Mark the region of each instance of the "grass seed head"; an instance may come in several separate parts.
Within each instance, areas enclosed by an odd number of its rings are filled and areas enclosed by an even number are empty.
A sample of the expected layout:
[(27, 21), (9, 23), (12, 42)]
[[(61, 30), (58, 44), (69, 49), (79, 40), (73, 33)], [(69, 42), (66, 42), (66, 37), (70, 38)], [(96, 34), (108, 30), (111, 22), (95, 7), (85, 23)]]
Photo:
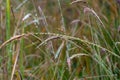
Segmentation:
[(92, 10), (88, 7), (84, 7), (84, 13), (86, 14), (87, 13), (91, 13)]

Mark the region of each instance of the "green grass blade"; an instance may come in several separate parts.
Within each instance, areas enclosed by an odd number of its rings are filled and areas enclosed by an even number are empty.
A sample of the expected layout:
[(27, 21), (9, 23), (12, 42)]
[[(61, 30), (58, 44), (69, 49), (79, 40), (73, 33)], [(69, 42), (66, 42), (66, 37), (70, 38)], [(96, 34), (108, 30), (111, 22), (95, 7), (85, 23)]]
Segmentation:
[[(11, 35), (10, 34), (10, 0), (6, 0), (6, 40), (10, 39)], [(7, 65), (8, 69), (8, 73), (11, 74), (12, 68), (12, 53), (11, 48), (12, 48), (10, 43), (9, 43), (6, 48), (6, 52), (8, 55), (8, 67)]]

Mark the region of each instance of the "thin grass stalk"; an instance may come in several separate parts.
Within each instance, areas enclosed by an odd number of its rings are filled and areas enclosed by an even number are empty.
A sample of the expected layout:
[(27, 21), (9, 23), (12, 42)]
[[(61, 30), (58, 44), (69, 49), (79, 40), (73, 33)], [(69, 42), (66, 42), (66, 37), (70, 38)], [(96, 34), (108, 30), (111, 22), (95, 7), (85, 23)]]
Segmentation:
[[(23, 37), (20, 41), (20, 64), (19, 64), (20, 66), (20, 70), (22, 79), (24, 79), (24, 57), (23, 59), (24, 54), (23, 56), (24, 50), (24, 41)], [(22, 29), (22, 34), (24, 34), (24, 26)]]
[(63, 61), (62, 65), (62, 69), (60, 71), (61, 76), (60, 74), (60, 80), (62, 80), (66, 77), (64, 76), (65, 74), (65, 69), (66, 61), (66, 57)]
[(23, 56), (24, 45), (24, 41), (25, 40), (21, 39), (20, 44), (21, 45), (20, 48), (21, 49), (20, 52), (20, 70), (22, 79), (24, 79), (23, 75), (24, 77), (24, 66), (23, 63), (24, 63), (23, 59), (24, 61)]
[[(100, 71), (100, 74), (102, 70), (100, 69), (103, 69), (103, 67), (105, 71), (109, 73), (110, 73), (108, 69), (106, 67), (104, 63), (105, 62), (101, 60), (100, 52), (98, 48), (95, 48), (95, 46), (92, 46), (91, 49), (95, 54), (97, 59), (98, 65), (99, 63), (101, 68), (100, 68), (99, 72)], [(99, 40), (98, 39), (96, 40), (95, 34), (97, 33), (93, 31), (96, 31), (91, 27), (93, 26), (91, 22), (92, 21), (93, 21), (91, 17), (89, 16), (88, 15), (89, 20), (90, 28), (92, 39), (93, 42), (98, 43)], [(106, 41), (105, 40), (105, 42), (106, 42)], [(102, 65), (103, 66), (101, 66), (101, 65)], [(96, 71), (97, 71), (97, 70), (96, 69)]]
[(58, 0), (58, 3), (59, 7), (62, 20), (62, 27), (61, 27), (64, 31), (64, 33), (66, 33), (65, 22), (63, 14), (61, 5), (60, 0)]
[(12, 71), (11, 75), (11, 79), (9, 80), (13, 80), (16, 68), (19, 55), (19, 49), (20, 51), (19, 44), (18, 42), (17, 46), (17, 50), (16, 57), (14, 62)]
[[(10, 0), (6, 0), (6, 40), (10, 39), (11, 35), (10, 34)], [(12, 53), (11, 49), (12, 47), (10, 42), (6, 47), (6, 52), (8, 55), (8, 66), (7, 64), (8, 73), (10, 76), (12, 69)]]

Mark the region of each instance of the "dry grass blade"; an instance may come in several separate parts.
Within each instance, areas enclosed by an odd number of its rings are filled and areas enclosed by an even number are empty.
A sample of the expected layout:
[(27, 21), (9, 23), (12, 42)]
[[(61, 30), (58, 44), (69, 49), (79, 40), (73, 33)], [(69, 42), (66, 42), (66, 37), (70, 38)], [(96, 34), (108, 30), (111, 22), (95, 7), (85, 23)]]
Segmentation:
[(17, 53), (15, 54), (17, 54), (15, 59), (14, 64), (12, 71), (11, 79), (9, 80), (13, 80), (13, 76), (14, 76), (17, 63), (19, 54), (20, 52), (20, 44), (18, 42), (17, 47)]
[(40, 6), (38, 6), (38, 9), (40, 14), (43, 18), (42, 22), (43, 22), (44, 25), (47, 32), (49, 32), (48, 25), (46, 18), (46, 17)]
[(79, 54), (75, 54), (70, 57), (70, 59), (72, 59), (76, 57), (83, 56), (90, 56), (88, 54), (82, 53), (77, 53)]
[(45, 43), (51, 40), (56, 39), (61, 37), (59, 36), (54, 36), (50, 37), (45, 40), (40, 44), (36, 47), (38, 48)]
[(65, 44), (64, 40), (59, 47), (55, 55), (55, 59), (57, 59), (60, 54), (61, 51)]
[(95, 11), (92, 9), (88, 7), (84, 7), (84, 13), (92, 13), (99, 21), (102, 25), (104, 27), (105, 27), (102, 21)]
[[(97, 76), (90, 76), (84, 78), (86, 79), (94, 79), (107, 77), (116, 77), (116, 75), (101, 75)], [(83, 79), (82, 77), (81, 79)]]
[(80, 2), (86, 3), (86, 0), (76, 0), (70, 3), (71, 4), (72, 4)]
[(21, 4), (16, 7), (15, 11), (21, 8), (28, 0), (24, 0)]
[(5, 41), (1, 46), (0, 44), (0, 49), (6, 45), (8, 43), (17, 39), (19, 39), (23, 37), (30, 35), (28, 34), (24, 34), (20, 35), (17, 35), (13, 37), (12, 36), (9, 40)]

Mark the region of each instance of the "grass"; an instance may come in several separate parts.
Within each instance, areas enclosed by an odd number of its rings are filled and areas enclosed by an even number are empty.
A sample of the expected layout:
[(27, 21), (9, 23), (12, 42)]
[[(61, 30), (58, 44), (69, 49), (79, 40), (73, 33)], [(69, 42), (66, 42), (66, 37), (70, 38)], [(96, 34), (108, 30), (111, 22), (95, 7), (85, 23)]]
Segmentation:
[(9, 1), (11, 0), (6, 0), (6, 2), (2, 0), (0, 3), (1, 4), (0, 11), (1, 15), (0, 26), (0, 41), (0, 79), (3, 80), (9, 80), (7, 79), (14, 80), (120, 80), (120, 62), (119, 64), (120, 57), (120, 47), (119, 43), (120, 38), (119, 36), (120, 18), (119, 13), (120, 15), (120, 4), (115, 0), (108, 0), (110, 1), (104, 0), (105, 1), (97, 0), (72, 0), (74, 1), (68, 0), (45, 0), (41, 1), (37, 0), (17, 0)]
[[(11, 32), (10, 27), (11, 29), (10, 20), (10, 0), (6, 0), (6, 40), (10, 39), (11, 35)], [(8, 63), (7, 67), (8, 73), (10, 75), (12, 71), (12, 51), (11, 47), (12, 49), (12, 44), (8, 44), (6, 48), (6, 52), (8, 56)], [(9, 77), (11, 76), (7, 76)]]

